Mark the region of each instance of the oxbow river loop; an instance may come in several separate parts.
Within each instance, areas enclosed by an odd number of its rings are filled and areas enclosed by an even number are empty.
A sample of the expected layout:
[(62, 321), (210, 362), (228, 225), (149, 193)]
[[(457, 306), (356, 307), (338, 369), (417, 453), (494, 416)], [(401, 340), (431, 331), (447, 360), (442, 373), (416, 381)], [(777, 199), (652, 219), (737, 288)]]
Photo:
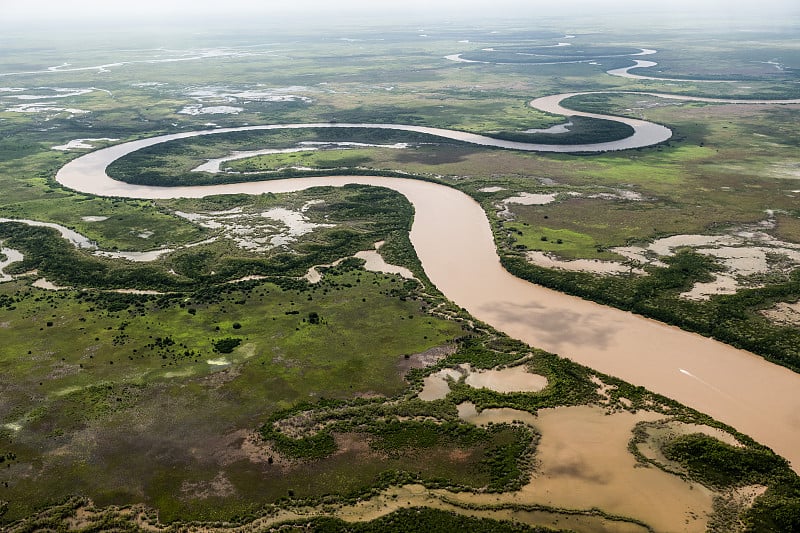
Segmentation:
[[(123, 143), (83, 155), (60, 168), (55, 179), (67, 188), (96, 195), (148, 199), (159, 199), (245, 193), (252, 194), (291, 192), (318, 186), (340, 186), (351, 183), (387, 187), (405, 195), (416, 209), (410, 238), (429, 278), (448, 298), (478, 318), (513, 337), (672, 398), (731, 425), (767, 445), (791, 461), (796, 472), (800, 467), (800, 375), (742, 350), (643, 317), (553, 291), (516, 278), (503, 269), (498, 259), (488, 219), (480, 206), (466, 194), (443, 185), (411, 179), (362, 176), (332, 176), (204, 186), (164, 187), (133, 185), (112, 180), (106, 173), (107, 166), (118, 158), (142, 148), (176, 139), (238, 131), (297, 128), (340, 127), (378, 128), (420, 132), (482, 145), (529, 151), (582, 152), (627, 149), (655, 144), (671, 137), (670, 129), (645, 121), (595, 114), (577, 113), (560, 107), (561, 101), (580, 92), (536, 99), (530, 105), (550, 112), (618, 120), (633, 126), (635, 134), (618, 142), (580, 145), (542, 145), (504, 141), (469, 133), (425, 127), (388, 124), (305, 124), (269, 125), (184, 132)], [(746, 101), (750, 103), (800, 103), (800, 99), (777, 101)], [(735, 103), (739, 102), (719, 99), (693, 99), (704, 101)], [(685, 99), (693, 98), (647, 93), (656, 96)]]

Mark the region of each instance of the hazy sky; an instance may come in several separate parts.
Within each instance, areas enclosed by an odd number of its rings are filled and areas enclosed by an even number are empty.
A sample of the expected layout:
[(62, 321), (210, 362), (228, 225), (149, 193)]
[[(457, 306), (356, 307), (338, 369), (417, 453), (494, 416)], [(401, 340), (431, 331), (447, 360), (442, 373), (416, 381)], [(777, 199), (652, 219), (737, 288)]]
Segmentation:
[(537, 0), (345, 0), (283, 0), (279, 1), (235, 0), (38, 0), (31, 2), (20, 0), (0, 0), (0, 19), (7, 21), (54, 21), (71, 19), (112, 18), (122, 22), (126, 19), (146, 17), (170, 18), (188, 14), (199, 15), (215, 15), (227, 18), (232, 14), (277, 18), (293, 15), (356, 18), (404, 15), (409, 18), (440, 17), (449, 14), (455, 18), (463, 18), (467, 15), (490, 15), (496, 18), (512, 18), (516, 16), (587, 14), (593, 12), (617, 12), (621, 10), (667, 12), (684, 15), (696, 12), (705, 16), (715, 12), (723, 16), (758, 14), (777, 17), (800, 14), (800, 1), (796, 0)]

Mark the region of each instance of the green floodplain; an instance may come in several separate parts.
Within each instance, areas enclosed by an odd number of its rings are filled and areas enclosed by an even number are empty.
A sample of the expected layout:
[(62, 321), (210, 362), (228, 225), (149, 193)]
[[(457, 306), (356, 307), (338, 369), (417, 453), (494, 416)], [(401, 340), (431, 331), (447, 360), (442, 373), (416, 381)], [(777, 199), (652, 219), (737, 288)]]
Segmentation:
[[(440, 531), (672, 531), (671, 521), (648, 509), (536, 495), (538, 482), (558, 493), (563, 481), (602, 487), (569, 461), (559, 470), (548, 455), (548, 433), (525, 417), (539, 413), (599, 413), (597, 420), (631, 418), (615, 469), (652, 472), (666, 488), (697, 493), (698, 507), (676, 508), (685, 531), (790, 531), (800, 529), (800, 480), (785, 460), (746, 435), (664, 397), (511, 339), (449, 302), (427, 279), (408, 237), (414, 210), (403, 195), (367, 186), (324, 187), (293, 193), (148, 201), (90, 196), (65, 189), (53, 179), (59, 167), (90, 149), (144, 137), (202, 129), (273, 123), (398, 123), (445, 128), (522, 141), (576, 144), (625, 138), (630, 128), (608, 120), (573, 117), (564, 131), (543, 132), (568, 120), (528, 106), (534, 97), (576, 91), (637, 91), (744, 100), (800, 98), (800, 55), (795, 26), (754, 28), (743, 41), (737, 31), (714, 28), (701, 32), (656, 25), (648, 30), (555, 21), (528, 30), (504, 24), (387, 28), (378, 41), (373, 30), (343, 26), (324, 32), (241, 30), (196, 34), (183, 27), (167, 33), (53, 37), (56, 47), (44, 48), (14, 32), (0, 39), (0, 281), (0, 529), (11, 531), (197, 530)], [(503, 266), (520, 278), (655, 319), (741, 347), (795, 372), (800, 371), (800, 244), (798, 105), (726, 104), (672, 100), (641, 94), (604, 93), (572, 97), (564, 104), (576, 110), (646, 119), (670, 127), (674, 136), (658, 146), (595, 154), (539, 154), (481, 147), (421, 134), (364, 128), (304, 129), (230, 133), (168, 142), (122, 157), (108, 169), (111, 177), (140, 185), (196, 185), (336, 174), (409, 176), (453, 186), (475, 198), (488, 214)], [(540, 391), (504, 391), (467, 384), (469, 373), (520, 368), (547, 379)], [(407, 268), (414, 277), (369, 270), (355, 254), (378, 244), (385, 263)], [(630, 79), (606, 73), (632, 64), (645, 47), (659, 65), (632, 72), (663, 79)], [(33, 226), (19, 220), (58, 224), (88, 239), (78, 247), (51, 227)], [(452, 371), (443, 396), (421, 398), (436, 375)], [(511, 413), (481, 425), (464, 414), (468, 404), (485, 413)], [(192, 170), (213, 159), (224, 159), (213, 173)]]

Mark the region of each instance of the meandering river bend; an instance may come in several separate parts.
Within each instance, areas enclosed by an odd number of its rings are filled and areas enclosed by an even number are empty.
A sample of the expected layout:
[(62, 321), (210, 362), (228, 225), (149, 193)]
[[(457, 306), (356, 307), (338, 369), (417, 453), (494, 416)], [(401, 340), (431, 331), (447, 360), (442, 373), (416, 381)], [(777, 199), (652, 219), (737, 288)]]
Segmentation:
[[(634, 135), (621, 141), (576, 146), (540, 145), (502, 141), (478, 135), (426, 127), (385, 124), (310, 124), (268, 125), (187, 132), (134, 141), (91, 152), (68, 163), (57, 173), (56, 180), (69, 189), (102, 196), (158, 199), (242, 193), (251, 194), (290, 192), (318, 186), (339, 186), (352, 183), (388, 187), (406, 196), (416, 209), (410, 237), (428, 277), (448, 298), (480, 319), (511, 336), (674, 399), (738, 428), (790, 460), (797, 472), (800, 467), (800, 375), (770, 363), (757, 356), (722, 343), (635, 315), (557, 292), (520, 280), (503, 269), (498, 259), (488, 219), (480, 206), (466, 194), (446, 186), (412, 179), (359, 176), (318, 177), (191, 187), (163, 187), (132, 185), (109, 179), (105, 170), (111, 162), (138, 149), (179, 138), (247, 130), (320, 127), (353, 127), (384, 128), (421, 132), (483, 145), (522, 150), (572, 152), (600, 151), (644, 146), (669, 139), (670, 130), (652, 123), (594, 114), (599, 118), (624, 121), (634, 127)], [(532, 105), (555, 113), (579, 114), (559, 107), (561, 100), (576, 93), (535, 100)]]

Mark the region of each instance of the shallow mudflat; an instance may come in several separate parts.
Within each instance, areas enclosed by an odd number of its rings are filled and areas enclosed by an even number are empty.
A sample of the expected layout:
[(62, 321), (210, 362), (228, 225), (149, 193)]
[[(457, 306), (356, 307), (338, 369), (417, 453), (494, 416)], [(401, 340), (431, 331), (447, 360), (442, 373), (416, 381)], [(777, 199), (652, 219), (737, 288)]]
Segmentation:
[[(473, 404), (463, 404), (458, 408), (463, 420), (476, 424), (523, 423), (534, 427), (542, 434), (537, 449), (537, 469), (529, 482), (518, 491), (498, 494), (455, 493), (444, 490), (431, 490), (418, 485), (393, 487), (370, 499), (337, 509), (335, 515), (349, 521), (367, 521), (389, 513), (399, 508), (424, 505), (476, 516), (513, 519), (526, 523), (562, 528), (568, 527), (580, 532), (639, 532), (647, 529), (634, 522), (608, 518), (591, 513), (591, 509), (602, 509), (606, 514), (646, 523), (655, 531), (702, 532), (706, 530), (715, 493), (702, 486), (653, 467), (641, 467), (626, 447), (636, 423), (661, 419), (661, 414), (642, 411), (636, 414), (625, 412), (610, 414), (600, 407), (583, 406), (541, 410), (538, 416), (512, 409), (488, 409), (478, 414)], [(524, 510), (538, 505), (538, 511)]]

